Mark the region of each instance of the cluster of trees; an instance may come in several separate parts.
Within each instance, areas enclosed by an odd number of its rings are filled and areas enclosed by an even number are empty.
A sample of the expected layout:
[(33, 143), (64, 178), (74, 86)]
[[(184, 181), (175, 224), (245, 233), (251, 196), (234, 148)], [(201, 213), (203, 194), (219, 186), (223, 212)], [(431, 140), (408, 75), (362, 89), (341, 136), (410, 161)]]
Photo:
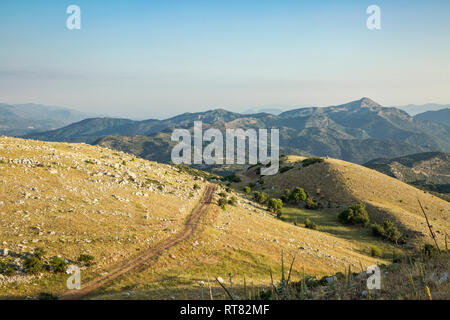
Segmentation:
[(284, 189), (284, 194), (281, 198), (282, 201), (286, 203), (299, 204), (303, 203), (305, 204), (305, 208), (315, 210), (320, 208), (320, 204), (315, 201), (305, 192), (303, 188), (297, 187), (295, 187), (292, 191), (288, 189)]
[[(359, 225), (365, 227), (369, 225), (370, 221), (368, 213), (364, 204), (359, 203), (353, 205), (349, 207), (338, 215), (338, 219), (344, 224)], [(405, 242), (405, 237), (398, 229), (392, 221), (386, 220), (382, 225), (376, 224), (371, 224), (372, 233), (374, 236), (379, 237), (385, 240), (398, 244)]]

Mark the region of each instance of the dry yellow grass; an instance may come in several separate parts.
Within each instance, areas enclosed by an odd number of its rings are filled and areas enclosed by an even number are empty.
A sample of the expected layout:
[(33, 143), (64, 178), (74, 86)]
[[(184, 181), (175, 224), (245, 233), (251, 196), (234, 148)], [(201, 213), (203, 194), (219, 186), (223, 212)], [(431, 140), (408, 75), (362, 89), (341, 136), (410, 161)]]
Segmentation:
[[(422, 202), (430, 219), (438, 238), (439, 244), (443, 247), (446, 232), (448, 235), (450, 225), (448, 219), (450, 211), (450, 203), (395, 179), (365, 167), (336, 159), (325, 159), (325, 162), (304, 167), (298, 162), (306, 158), (295, 156), (288, 156), (286, 160), (287, 164), (294, 166), (291, 170), (280, 174), (263, 178), (265, 191), (275, 196), (280, 196), (284, 189), (299, 186), (305, 189), (307, 193), (327, 207), (329, 202), (335, 208), (336, 214), (344, 207), (361, 201), (366, 204), (370, 217), (373, 222), (381, 223), (388, 219), (394, 222), (405, 231), (412, 235), (420, 242), (432, 242), (423, 214), (418, 203), (418, 198)], [(250, 177), (253, 182), (257, 179), (252, 169), (239, 175)]]
[[(134, 158), (130, 155), (101, 148), (81, 144), (49, 143), (9, 138), (0, 138), (0, 202), (0, 247), (16, 252), (31, 252), (34, 247), (44, 247), (48, 252), (48, 256), (59, 255), (75, 261), (79, 254), (88, 253), (95, 257), (97, 264), (82, 271), (84, 281), (92, 279), (164, 239), (181, 230), (186, 217), (197, 202), (206, 184), (169, 166)], [(343, 270), (350, 265), (357, 268), (385, 261), (370, 257), (364, 244), (317, 231), (310, 230), (280, 221), (250, 201), (235, 194), (238, 198), (238, 207), (228, 206), (225, 212), (213, 204), (194, 237), (172, 248), (139, 270), (125, 274), (98, 292), (104, 298), (123, 297), (122, 292), (132, 290), (144, 298), (184, 298), (187, 288), (197, 288), (196, 280), (207, 280), (217, 276), (226, 278), (230, 272), (236, 281), (242, 282), (244, 275), (249, 284), (268, 284), (270, 269), (279, 272), (281, 251), (289, 258), (295, 255), (294, 276), (298, 276), (302, 267), (309, 274), (327, 274)], [(40, 276), (24, 276), (13, 281), (4, 281), (0, 286), (0, 297), (34, 296), (43, 291), (59, 294), (64, 291), (67, 275), (44, 274)], [(193, 190), (194, 183), (201, 185), (201, 190)], [(199, 294), (195, 289), (193, 297)]]

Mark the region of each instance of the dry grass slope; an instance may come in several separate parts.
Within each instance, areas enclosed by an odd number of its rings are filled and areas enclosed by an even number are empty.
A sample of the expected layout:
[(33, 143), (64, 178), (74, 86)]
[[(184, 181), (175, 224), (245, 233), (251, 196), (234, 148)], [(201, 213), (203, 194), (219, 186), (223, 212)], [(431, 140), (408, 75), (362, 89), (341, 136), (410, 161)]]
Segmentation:
[[(82, 281), (87, 282), (102, 275), (181, 231), (188, 215), (197, 204), (208, 183), (172, 167), (136, 158), (128, 154), (82, 144), (50, 143), (2, 137), (0, 141), (0, 248), (7, 248), (19, 256), (31, 253), (35, 247), (45, 247), (48, 257), (59, 255), (74, 262), (80, 254), (94, 255), (97, 264), (82, 270)], [(279, 272), (281, 250), (286, 257), (297, 256), (293, 274), (298, 277), (302, 269), (311, 274), (326, 274), (344, 270), (349, 264), (354, 268), (365, 267), (385, 260), (372, 258), (364, 244), (317, 231), (301, 228), (279, 220), (252, 202), (233, 192), (238, 200), (238, 206), (228, 206), (225, 212), (213, 203), (201, 221), (199, 230), (191, 237), (164, 252), (156, 259), (146, 262), (139, 270), (126, 273), (90, 297), (126, 298), (123, 293), (135, 292), (142, 298), (198, 297), (198, 287), (197, 281), (205, 281), (217, 276), (225, 278), (231, 273), (236, 281), (242, 281), (244, 275), (249, 284), (267, 284), (270, 278), (269, 271)], [(0, 276), (0, 296), (8, 298), (34, 296), (41, 292), (60, 294), (65, 291), (66, 274), (57, 275), (48, 272), (32, 276), (24, 274), (21, 260), (15, 257), (12, 262), (19, 269), (15, 276)], [(193, 188), (196, 182), (201, 189)]]
[[(444, 244), (445, 234), (448, 234), (450, 225), (448, 219), (450, 211), (450, 203), (386, 175), (365, 167), (336, 159), (327, 159), (322, 163), (317, 163), (303, 168), (300, 161), (306, 158), (294, 156), (288, 156), (283, 165), (289, 165), (295, 167), (283, 173), (263, 178), (265, 191), (275, 196), (280, 196), (284, 189), (299, 186), (306, 190), (313, 197), (327, 207), (329, 202), (335, 208), (337, 213), (344, 207), (357, 202), (362, 202), (366, 204), (371, 220), (380, 223), (388, 218), (398, 224), (403, 230), (416, 237), (419, 242), (431, 242), (425, 220), (418, 203), (419, 198), (430, 218), (440, 244)], [(256, 181), (257, 177), (254, 172), (255, 168), (247, 172), (243, 172), (239, 175), (245, 178), (241, 185), (250, 181)]]

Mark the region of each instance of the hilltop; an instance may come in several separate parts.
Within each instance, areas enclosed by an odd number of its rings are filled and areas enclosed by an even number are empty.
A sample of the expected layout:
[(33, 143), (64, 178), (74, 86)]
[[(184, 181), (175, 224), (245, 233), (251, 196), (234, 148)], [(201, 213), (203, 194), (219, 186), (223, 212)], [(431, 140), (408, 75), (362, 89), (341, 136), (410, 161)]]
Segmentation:
[(365, 167), (340, 160), (327, 158), (323, 161), (304, 167), (301, 161), (306, 158), (295, 156), (288, 156), (283, 159), (279, 175), (262, 177), (258, 175), (258, 165), (237, 174), (243, 181), (234, 185), (239, 188), (253, 182), (255, 190), (261, 190), (274, 197), (280, 197), (285, 189), (291, 189), (298, 186), (304, 189), (312, 198), (337, 217), (337, 214), (350, 205), (360, 202), (366, 205), (371, 221), (381, 224), (387, 220), (393, 221), (404, 233), (408, 234), (414, 243), (432, 242), (425, 220), (418, 203), (418, 199), (422, 202), (432, 222), (434, 230), (438, 235), (439, 240), (444, 246), (445, 236), (449, 231), (449, 226), (448, 216), (450, 212), (449, 202), (374, 170)]

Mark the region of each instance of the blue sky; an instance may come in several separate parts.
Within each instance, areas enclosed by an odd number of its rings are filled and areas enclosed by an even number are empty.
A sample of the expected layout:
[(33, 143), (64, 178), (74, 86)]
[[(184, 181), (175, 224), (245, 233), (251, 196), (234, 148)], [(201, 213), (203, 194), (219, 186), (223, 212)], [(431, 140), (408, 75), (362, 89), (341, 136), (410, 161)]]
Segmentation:
[[(264, 105), (334, 105), (367, 96), (384, 105), (417, 104), (432, 102), (450, 104), (450, 1), (444, 1), (263, 1), (172, 1), (114, 0), (32, 1), (0, 1), (0, 101), (11, 103), (32, 102), (72, 107), (79, 110), (135, 118), (164, 117), (182, 112), (221, 108), (237, 111)], [(81, 8), (82, 30), (66, 29), (66, 7), (75, 3)], [(366, 8), (373, 3), (381, 8), (381, 30), (371, 31), (366, 28)]]

